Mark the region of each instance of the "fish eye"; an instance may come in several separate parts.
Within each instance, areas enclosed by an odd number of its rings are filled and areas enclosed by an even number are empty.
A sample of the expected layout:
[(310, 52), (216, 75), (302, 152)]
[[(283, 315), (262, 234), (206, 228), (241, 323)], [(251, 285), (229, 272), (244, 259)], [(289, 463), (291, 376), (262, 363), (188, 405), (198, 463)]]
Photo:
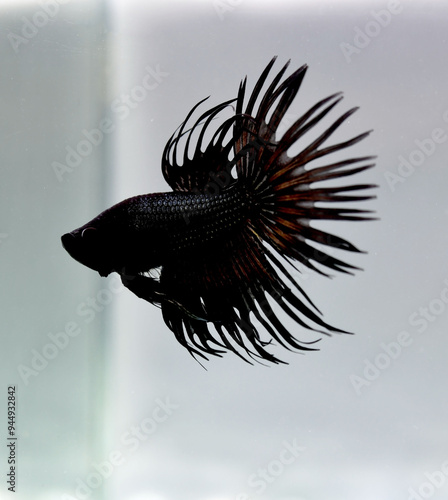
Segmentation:
[(81, 234), (81, 237), (83, 240), (90, 241), (95, 237), (97, 231), (96, 229), (92, 227), (87, 227), (89, 228), (84, 229)]

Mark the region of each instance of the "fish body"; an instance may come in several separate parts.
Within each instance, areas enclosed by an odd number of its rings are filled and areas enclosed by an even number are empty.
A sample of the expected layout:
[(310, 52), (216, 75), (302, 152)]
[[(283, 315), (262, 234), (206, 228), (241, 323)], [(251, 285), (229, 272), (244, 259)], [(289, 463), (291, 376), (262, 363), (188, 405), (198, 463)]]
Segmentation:
[[(287, 63), (260, 94), (275, 61), (274, 57), (260, 76), (245, 107), (246, 80), (241, 83), (236, 99), (225, 102), (203, 113), (191, 125), (189, 121), (203, 101), (195, 106), (167, 143), (162, 157), (162, 172), (173, 192), (146, 194), (127, 199), (103, 212), (86, 224), (62, 237), (62, 245), (74, 259), (106, 276), (112, 272), (120, 274), (124, 285), (139, 297), (162, 308), (163, 319), (181, 344), (195, 357), (220, 356), (226, 351), (231, 351), (247, 360), (282, 362), (266, 348), (273, 341), (289, 349), (313, 350), (309, 343), (300, 341), (285, 328), (272, 307), (273, 302), (301, 327), (321, 333), (345, 332), (326, 323), (315, 306), (285, 264), (301, 265), (327, 276), (326, 269), (349, 273), (357, 268), (325, 252), (325, 246), (352, 252), (360, 251), (348, 241), (314, 227), (313, 222), (321, 220), (363, 220), (371, 218), (365, 210), (341, 207), (338, 203), (355, 202), (371, 199), (372, 195), (359, 193), (375, 186), (369, 184), (327, 185), (320, 183), (354, 175), (372, 167), (371, 156), (325, 162), (327, 156), (360, 142), (369, 132), (336, 144), (326, 145), (328, 139), (357, 108), (347, 111), (293, 157), (288, 155), (289, 149), (319, 124), (342, 98), (338, 93), (318, 102), (299, 118), (279, 137), (279, 127), (298, 91), (307, 69), (304, 65), (284, 80)], [(236, 112), (217, 127), (210, 141), (204, 145), (204, 134), (223, 110), (233, 105)], [(199, 133), (192, 157), (188, 153), (195, 132)], [(179, 154), (181, 140), (186, 140), (183, 155)], [(262, 337), (259, 324), (267, 335)]]
[[(61, 237), (64, 247), (80, 262), (95, 270), (101, 269), (100, 275), (104, 277), (113, 272), (141, 273), (168, 263), (173, 259), (198, 258), (216, 249), (245, 223), (250, 215), (251, 201), (248, 194), (237, 187), (233, 187), (218, 194), (198, 194), (165, 192), (136, 196), (125, 200), (105, 211), (83, 226)], [(88, 251), (84, 244), (90, 239), (91, 247)]]

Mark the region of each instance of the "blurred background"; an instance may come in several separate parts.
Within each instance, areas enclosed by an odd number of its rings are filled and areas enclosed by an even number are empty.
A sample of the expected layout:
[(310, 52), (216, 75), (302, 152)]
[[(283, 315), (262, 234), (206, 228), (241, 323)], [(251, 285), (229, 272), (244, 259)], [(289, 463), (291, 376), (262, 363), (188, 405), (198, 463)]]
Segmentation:
[[(0, 103), (2, 120), (0, 124), (0, 298), (2, 306), (0, 413), (0, 499), (39, 500), (395, 500), (446, 499), (448, 492), (448, 405), (445, 388), (448, 377), (448, 92), (448, 5), (434, 1), (313, 2), (276, 0), (131, 1), (50, 0), (22, 2), (0, 0)], [(299, 94), (285, 119), (292, 123), (308, 106), (339, 90), (346, 96), (333, 113), (333, 119), (355, 105), (361, 108), (339, 131), (342, 139), (373, 128), (372, 135), (353, 149), (353, 154), (378, 155), (376, 168), (359, 176), (359, 181), (379, 184), (378, 198), (362, 207), (376, 209), (379, 222), (320, 224), (368, 253), (338, 256), (364, 269), (355, 276), (338, 275), (331, 280), (305, 272), (297, 277), (329, 323), (356, 333), (322, 338), (319, 351), (303, 355), (274, 349), (289, 365), (251, 367), (232, 354), (211, 360), (203, 367), (189, 356), (165, 325), (159, 310), (123, 289), (116, 275), (105, 279), (71, 259), (60, 244), (60, 235), (80, 226), (111, 205), (136, 194), (169, 190), (161, 175), (160, 162), (165, 143), (195, 103), (210, 95), (205, 109), (235, 96), (241, 79), (247, 75), (250, 90), (271, 57), (278, 55), (277, 70), (291, 58), (290, 72), (307, 62), (309, 68)], [(16, 389), (16, 494), (8, 491), (8, 386)]]

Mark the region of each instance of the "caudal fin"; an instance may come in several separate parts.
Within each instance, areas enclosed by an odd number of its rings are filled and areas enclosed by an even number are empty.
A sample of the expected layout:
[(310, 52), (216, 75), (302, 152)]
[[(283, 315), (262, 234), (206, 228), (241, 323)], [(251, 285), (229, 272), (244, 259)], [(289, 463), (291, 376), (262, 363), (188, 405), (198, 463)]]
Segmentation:
[[(374, 197), (365, 191), (375, 186), (368, 184), (343, 184), (344, 180), (373, 166), (371, 156), (344, 159), (341, 153), (366, 137), (368, 132), (345, 141), (328, 144), (331, 137), (356, 109), (350, 110), (324, 128), (327, 116), (341, 99), (341, 94), (335, 94), (318, 102), (280, 134), (292, 102), (296, 96), (308, 67), (303, 66), (282, 81), (288, 63), (274, 77), (270, 84), (265, 83), (274, 63), (275, 57), (260, 76), (245, 106), (246, 80), (241, 83), (235, 105), (235, 113), (227, 119), (206, 139), (215, 118), (235, 101), (227, 101), (204, 112), (189, 126), (189, 121), (199, 104), (191, 112), (169, 140), (164, 151), (162, 165), (164, 176), (174, 191), (212, 195), (222, 190), (241, 189), (248, 195), (244, 213), (249, 215), (232, 234), (220, 240), (213, 251), (197, 249), (198, 258), (175, 259), (162, 267), (159, 290), (163, 293), (162, 308), (165, 321), (176, 337), (194, 356), (221, 355), (227, 349), (249, 360), (281, 362), (268, 348), (273, 342), (288, 349), (307, 351), (315, 348), (314, 340), (308, 341), (299, 340), (276, 314), (280, 312), (307, 330), (325, 334), (348, 333), (325, 322), (317, 308), (285, 265), (285, 260), (292, 264), (299, 263), (322, 274), (332, 270), (348, 272), (356, 268), (330, 255), (330, 246), (356, 253), (357, 248), (346, 240), (314, 227), (312, 223), (328, 219), (344, 221), (370, 219), (369, 211), (345, 207), (346, 202), (358, 202)], [(291, 154), (291, 148), (299, 149), (299, 153)]]
[[(313, 227), (311, 222), (321, 220), (371, 220), (370, 211), (351, 207), (346, 209), (339, 204), (364, 201), (375, 197), (363, 192), (376, 186), (369, 184), (325, 185), (325, 181), (332, 181), (355, 175), (374, 166), (372, 155), (325, 162), (325, 158), (356, 144), (371, 133), (366, 132), (344, 141), (328, 145), (328, 141), (335, 132), (358, 108), (353, 108), (343, 114), (307, 144), (307, 137), (311, 136), (342, 98), (341, 92), (334, 94), (320, 101), (292, 123), (279, 139), (280, 126), (301, 85), (307, 69), (305, 64), (279, 85), (288, 63), (278, 73), (262, 97), (256, 113), (254, 108), (269, 72), (274, 62), (274, 58), (260, 77), (243, 112), (245, 81), (241, 84), (237, 101), (237, 116), (242, 117), (235, 125), (235, 149), (238, 177), (252, 191), (259, 209), (257, 216), (250, 220), (251, 231), (269, 244), (283, 256), (295, 260), (319, 273), (327, 275), (321, 266), (342, 272), (351, 272), (355, 267), (336, 258), (316, 247), (312, 243), (354, 252), (360, 252), (355, 246), (344, 239)], [(288, 151), (299, 142), (306, 145), (295, 155), (289, 156)]]

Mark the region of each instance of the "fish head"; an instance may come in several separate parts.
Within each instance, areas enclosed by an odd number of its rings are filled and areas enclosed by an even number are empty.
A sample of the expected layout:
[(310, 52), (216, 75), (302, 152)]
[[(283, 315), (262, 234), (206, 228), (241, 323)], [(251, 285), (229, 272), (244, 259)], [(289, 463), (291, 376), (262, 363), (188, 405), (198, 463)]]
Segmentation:
[(114, 266), (110, 260), (110, 249), (105, 238), (101, 230), (88, 224), (71, 232), (64, 234), (61, 238), (62, 245), (72, 258), (89, 268), (98, 272), (102, 277), (106, 277), (114, 270)]

